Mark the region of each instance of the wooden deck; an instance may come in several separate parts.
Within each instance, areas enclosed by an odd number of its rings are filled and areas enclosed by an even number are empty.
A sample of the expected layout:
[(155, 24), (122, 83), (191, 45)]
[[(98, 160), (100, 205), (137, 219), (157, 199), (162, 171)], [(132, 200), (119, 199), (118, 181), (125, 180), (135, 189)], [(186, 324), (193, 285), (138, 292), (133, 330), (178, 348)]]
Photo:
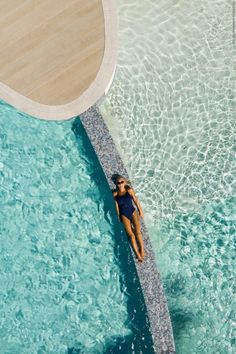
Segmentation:
[(44, 105), (64, 105), (80, 97), (90, 86), (95, 79), (100, 68), (104, 56), (105, 40), (104, 17), (102, 0), (0, 0), (0, 83), (31, 100)]

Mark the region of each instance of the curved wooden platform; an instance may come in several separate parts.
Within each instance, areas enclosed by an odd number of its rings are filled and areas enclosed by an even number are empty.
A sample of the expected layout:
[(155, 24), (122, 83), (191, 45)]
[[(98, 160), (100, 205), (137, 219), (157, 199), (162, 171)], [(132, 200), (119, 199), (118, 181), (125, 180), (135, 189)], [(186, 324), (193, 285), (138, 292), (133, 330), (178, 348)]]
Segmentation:
[(0, 0), (1, 11), (0, 16), (0, 98), (24, 112), (39, 118), (58, 120), (67, 119), (82, 113), (96, 102), (108, 89), (115, 71), (117, 51), (117, 20), (114, 5), (111, 0), (25, 0)]

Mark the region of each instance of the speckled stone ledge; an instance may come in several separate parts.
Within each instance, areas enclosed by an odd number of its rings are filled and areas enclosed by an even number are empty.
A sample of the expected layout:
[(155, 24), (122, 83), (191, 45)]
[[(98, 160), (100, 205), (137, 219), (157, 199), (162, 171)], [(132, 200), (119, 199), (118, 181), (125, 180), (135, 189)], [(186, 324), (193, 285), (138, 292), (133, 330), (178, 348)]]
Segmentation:
[[(147, 254), (143, 263), (140, 263), (135, 260), (136, 267), (143, 293), (150, 323), (150, 328), (156, 353), (161, 354), (175, 354), (175, 346), (173, 338), (172, 328), (166, 299), (164, 293), (159, 271), (158, 272), (153, 251), (147, 230), (143, 221), (141, 219), (142, 233)], [(129, 177), (108, 130), (100, 113), (98, 107), (92, 107), (80, 116), (83, 125), (88, 135), (101, 164), (111, 190), (115, 188), (111, 178), (113, 174), (121, 174), (128, 178)], [(133, 250), (132, 252), (133, 256), (135, 257)]]

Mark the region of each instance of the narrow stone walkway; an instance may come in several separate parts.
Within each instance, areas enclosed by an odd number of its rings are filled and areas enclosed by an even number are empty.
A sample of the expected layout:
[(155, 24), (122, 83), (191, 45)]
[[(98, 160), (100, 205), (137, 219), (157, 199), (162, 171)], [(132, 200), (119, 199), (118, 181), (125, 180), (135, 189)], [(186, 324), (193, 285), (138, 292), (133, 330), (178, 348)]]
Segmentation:
[[(155, 259), (150, 240), (146, 227), (141, 219), (142, 233), (146, 251), (148, 255), (142, 263), (136, 262), (136, 258), (133, 251), (131, 249), (142, 289), (149, 319), (155, 349), (158, 354), (175, 354), (175, 348), (170, 318), (166, 299), (163, 290), (161, 278), (157, 268)], [(107, 179), (109, 185), (111, 189), (114, 189), (114, 185), (111, 178), (114, 174), (120, 174), (128, 178), (129, 177), (122, 161), (117, 151), (113, 141), (101, 115), (98, 108), (94, 106), (80, 116), (83, 125), (86, 131), (100, 162)]]

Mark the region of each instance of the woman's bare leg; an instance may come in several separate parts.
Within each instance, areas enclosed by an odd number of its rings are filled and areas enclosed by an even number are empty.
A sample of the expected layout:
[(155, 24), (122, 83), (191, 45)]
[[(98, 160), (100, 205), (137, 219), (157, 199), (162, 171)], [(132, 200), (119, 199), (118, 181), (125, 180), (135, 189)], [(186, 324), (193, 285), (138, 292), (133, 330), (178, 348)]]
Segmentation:
[(134, 226), (135, 234), (137, 238), (140, 248), (140, 254), (142, 258), (145, 256), (144, 249), (143, 241), (141, 231), (141, 226), (138, 212), (139, 211), (135, 210), (132, 216), (132, 221)]
[(130, 239), (131, 243), (132, 246), (137, 257), (139, 261), (142, 261), (142, 258), (140, 254), (136, 240), (135, 234), (133, 233), (130, 220), (125, 216), (123, 215), (121, 215), (121, 219), (124, 225), (126, 232)]

